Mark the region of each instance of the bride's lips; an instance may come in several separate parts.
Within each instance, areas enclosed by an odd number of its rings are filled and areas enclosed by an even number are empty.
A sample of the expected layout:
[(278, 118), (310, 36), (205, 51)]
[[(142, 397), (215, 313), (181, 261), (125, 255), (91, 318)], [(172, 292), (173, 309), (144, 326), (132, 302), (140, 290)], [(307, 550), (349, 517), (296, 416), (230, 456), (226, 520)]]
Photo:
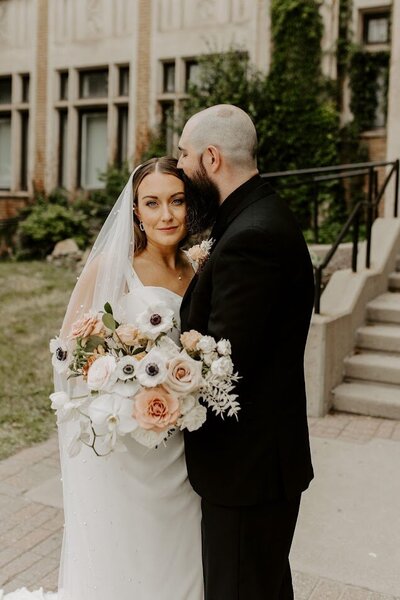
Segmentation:
[(158, 229), (161, 231), (173, 231), (177, 229), (178, 227), (176, 226), (172, 226), (174, 227), (160, 228)]

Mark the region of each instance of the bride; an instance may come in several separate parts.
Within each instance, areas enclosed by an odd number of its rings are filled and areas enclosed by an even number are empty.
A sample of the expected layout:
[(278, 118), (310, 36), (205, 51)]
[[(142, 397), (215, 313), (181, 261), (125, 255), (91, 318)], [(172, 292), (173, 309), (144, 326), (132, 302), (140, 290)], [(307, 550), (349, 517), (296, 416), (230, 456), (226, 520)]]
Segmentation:
[[(124, 453), (115, 452), (105, 458), (96, 457), (91, 449), (84, 446), (75, 458), (68, 457), (67, 448), (75, 434), (73, 422), (59, 424), (60, 449), (64, 497), (65, 527), (60, 570), (58, 594), (21, 590), (5, 595), (4, 600), (52, 600), (203, 600), (200, 519), (200, 500), (188, 482), (184, 453), (183, 436), (179, 431), (156, 449), (149, 450), (130, 437), (127, 441), (128, 451)], [(70, 300), (61, 332), (61, 338), (67, 335), (73, 323), (90, 310), (99, 311), (109, 301), (120, 320), (131, 321), (151, 303), (163, 301), (173, 310), (178, 326), (181, 299), (194, 274), (191, 264), (180, 247), (187, 234), (187, 209), (182, 178), (174, 158), (151, 159), (136, 168), (102, 228)], [(72, 384), (56, 375), (56, 389), (65, 389)], [(179, 337), (179, 329), (170, 333), (176, 341)]]

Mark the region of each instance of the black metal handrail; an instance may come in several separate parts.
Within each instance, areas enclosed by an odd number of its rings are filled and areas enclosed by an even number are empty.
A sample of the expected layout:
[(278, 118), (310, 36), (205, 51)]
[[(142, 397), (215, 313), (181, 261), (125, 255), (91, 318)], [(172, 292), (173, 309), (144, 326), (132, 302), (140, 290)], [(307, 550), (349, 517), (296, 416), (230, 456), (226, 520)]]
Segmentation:
[[(316, 315), (320, 313), (320, 304), (323, 287), (322, 279), (324, 271), (332, 259), (341, 243), (352, 228), (352, 271), (357, 272), (360, 221), (363, 212), (366, 212), (366, 252), (365, 267), (369, 270), (371, 262), (371, 243), (373, 222), (377, 217), (379, 205), (390, 181), (394, 176), (394, 208), (393, 213), (394, 217), (398, 217), (400, 170), (400, 160), (391, 161), (370, 162), (340, 165), (328, 167), (315, 168), (262, 174), (264, 179), (276, 179), (299, 178), (298, 181), (288, 187), (310, 184), (314, 185), (312, 197), (314, 239), (318, 244), (318, 209), (319, 205), (318, 198), (319, 192), (318, 187), (319, 183), (350, 178), (360, 176), (368, 176), (368, 186), (367, 199), (357, 202), (348, 218), (330, 249), (322, 261), (318, 265), (314, 265), (315, 279), (315, 295), (314, 306)], [(391, 167), (379, 189), (377, 168)]]

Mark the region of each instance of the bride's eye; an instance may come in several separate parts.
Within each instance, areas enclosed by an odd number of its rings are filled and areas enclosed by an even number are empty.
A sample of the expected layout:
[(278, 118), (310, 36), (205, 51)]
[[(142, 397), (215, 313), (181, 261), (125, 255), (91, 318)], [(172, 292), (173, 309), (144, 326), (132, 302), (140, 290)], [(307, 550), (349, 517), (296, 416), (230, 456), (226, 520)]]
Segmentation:
[(173, 201), (173, 204), (177, 205), (181, 205), (185, 203), (185, 198), (183, 197), (179, 198), (175, 198)]
[(157, 206), (157, 202), (153, 200), (150, 200), (146, 202), (146, 206), (153, 207)]

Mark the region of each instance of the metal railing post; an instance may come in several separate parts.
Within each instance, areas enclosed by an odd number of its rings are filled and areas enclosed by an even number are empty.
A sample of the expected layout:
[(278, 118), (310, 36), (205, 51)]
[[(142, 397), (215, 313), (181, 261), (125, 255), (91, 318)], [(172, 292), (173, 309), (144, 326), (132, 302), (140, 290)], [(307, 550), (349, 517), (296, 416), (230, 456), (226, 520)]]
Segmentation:
[(373, 188), (374, 172), (374, 168), (370, 166), (368, 173), (368, 194), (367, 209), (366, 238), (367, 236), (366, 244), (366, 268), (369, 269), (370, 267), (371, 243), (372, 220), (373, 202)]
[(319, 189), (317, 184), (316, 182), (313, 186), (312, 200), (313, 208), (313, 225), (314, 243), (318, 244), (319, 242), (319, 235), (318, 212), (318, 207), (319, 209), (318, 202)]
[(358, 245), (359, 241), (359, 211), (357, 211), (354, 221), (353, 226), (353, 237), (352, 241), (353, 245), (352, 250), (352, 270), (354, 273), (357, 272)]
[(394, 212), (394, 217), (398, 218), (398, 206), (399, 194), (400, 176), (400, 172), (399, 174), (400, 168), (399, 169), (400, 162), (398, 158), (395, 162), (395, 191)]

